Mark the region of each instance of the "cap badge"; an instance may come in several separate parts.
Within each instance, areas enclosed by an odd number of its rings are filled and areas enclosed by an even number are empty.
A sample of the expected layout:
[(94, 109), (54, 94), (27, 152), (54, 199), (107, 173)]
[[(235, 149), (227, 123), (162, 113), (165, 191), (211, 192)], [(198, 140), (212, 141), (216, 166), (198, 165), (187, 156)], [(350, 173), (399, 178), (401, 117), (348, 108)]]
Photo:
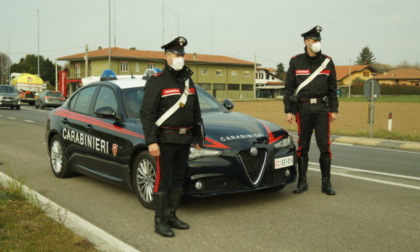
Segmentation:
[(322, 31), (322, 27), (318, 26), (316, 28), (317, 33), (320, 33)]

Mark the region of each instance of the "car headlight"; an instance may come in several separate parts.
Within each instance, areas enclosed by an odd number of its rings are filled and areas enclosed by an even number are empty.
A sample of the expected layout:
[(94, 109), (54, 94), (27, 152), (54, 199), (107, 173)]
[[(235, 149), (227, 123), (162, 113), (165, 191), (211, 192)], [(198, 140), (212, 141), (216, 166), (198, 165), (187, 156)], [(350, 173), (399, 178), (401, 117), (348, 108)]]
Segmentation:
[(190, 149), (189, 160), (192, 160), (197, 159), (202, 157), (217, 156), (221, 155), (224, 152), (220, 150), (204, 149), (198, 150), (194, 147), (191, 147)]
[(278, 149), (283, 148), (288, 148), (290, 149), (294, 147), (293, 140), (292, 136), (289, 135), (289, 136), (282, 139), (276, 143), (275, 142), (274, 147)]

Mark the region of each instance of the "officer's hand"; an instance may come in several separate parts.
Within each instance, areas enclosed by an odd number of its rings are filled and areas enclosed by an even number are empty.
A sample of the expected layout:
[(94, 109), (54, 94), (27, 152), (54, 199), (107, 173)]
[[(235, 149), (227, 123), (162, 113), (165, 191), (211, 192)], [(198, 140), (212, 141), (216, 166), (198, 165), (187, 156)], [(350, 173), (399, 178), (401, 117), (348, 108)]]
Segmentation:
[(199, 144), (195, 144), (195, 148), (198, 150), (201, 150), (202, 149)]
[(336, 120), (338, 116), (337, 113), (330, 113), (330, 121), (332, 122)]
[(151, 156), (156, 157), (160, 156), (160, 148), (158, 144), (156, 143), (152, 143), (154, 144), (150, 144), (148, 147), (149, 152)]
[(286, 120), (290, 123), (294, 123), (295, 121), (295, 115), (291, 113), (287, 113), (286, 116)]

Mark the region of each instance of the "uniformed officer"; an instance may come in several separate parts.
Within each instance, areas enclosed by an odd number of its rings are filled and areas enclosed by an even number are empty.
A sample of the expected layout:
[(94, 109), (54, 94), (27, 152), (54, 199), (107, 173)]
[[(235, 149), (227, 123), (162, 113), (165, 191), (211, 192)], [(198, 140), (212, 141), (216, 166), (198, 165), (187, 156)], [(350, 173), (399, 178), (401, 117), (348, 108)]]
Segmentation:
[(191, 77), (193, 73), (184, 63), (184, 48), (187, 44), (187, 40), (183, 37), (179, 37), (161, 47), (165, 52), (165, 68), (160, 72), (152, 76), (147, 82), (145, 88), (145, 93), (140, 113), (140, 118), (144, 129), (146, 141), (150, 155), (156, 158), (156, 178), (153, 195), (155, 214), (155, 232), (166, 237), (173, 237), (175, 232), (170, 228), (183, 229), (189, 229), (189, 225), (177, 218), (176, 213), (183, 191), (182, 187), (190, 149), (192, 142), (197, 150), (203, 148), (204, 129), (202, 127), (202, 121), (198, 97)]
[(336, 120), (338, 111), (338, 107), (336, 75), (334, 63), (330, 57), (321, 53), (321, 37), (320, 33), (322, 29), (319, 25), (300, 35), (304, 38), (305, 52), (291, 58), (289, 68), (287, 72), (284, 99), (286, 118), (289, 123), (297, 122), (299, 139), (298, 141), (297, 160), (299, 174), (297, 187), (294, 189), (294, 193), (302, 193), (308, 189), (306, 177), (308, 166), (308, 155), (312, 133), (315, 130), (316, 143), (320, 151), (319, 161), (322, 177), (322, 191), (328, 195), (335, 195), (336, 191), (332, 188), (330, 180), (331, 160), (332, 154), (330, 148), (330, 122)]

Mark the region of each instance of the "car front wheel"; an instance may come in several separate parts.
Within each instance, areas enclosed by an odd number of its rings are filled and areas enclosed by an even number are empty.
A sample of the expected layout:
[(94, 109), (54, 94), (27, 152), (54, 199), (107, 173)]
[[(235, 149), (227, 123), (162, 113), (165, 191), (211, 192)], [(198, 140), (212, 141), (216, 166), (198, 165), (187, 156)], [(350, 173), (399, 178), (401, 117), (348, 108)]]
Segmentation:
[(74, 172), (69, 169), (66, 155), (65, 155), (62, 142), (59, 136), (56, 135), (51, 139), (50, 144), (50, 162), (52, 170), (55, 176), (61, 178), (65, 178), (74, 175)]
[(132, 177), (132, 181), (135, 192), (140, 202), (145, 208), (150, 209), (154, 209), (153, 202), (153, 193), (156, 177), (156, 162), (154, 158), (149, 155), (148, 151), (143, 151), (136, 157), (133, 168)]

